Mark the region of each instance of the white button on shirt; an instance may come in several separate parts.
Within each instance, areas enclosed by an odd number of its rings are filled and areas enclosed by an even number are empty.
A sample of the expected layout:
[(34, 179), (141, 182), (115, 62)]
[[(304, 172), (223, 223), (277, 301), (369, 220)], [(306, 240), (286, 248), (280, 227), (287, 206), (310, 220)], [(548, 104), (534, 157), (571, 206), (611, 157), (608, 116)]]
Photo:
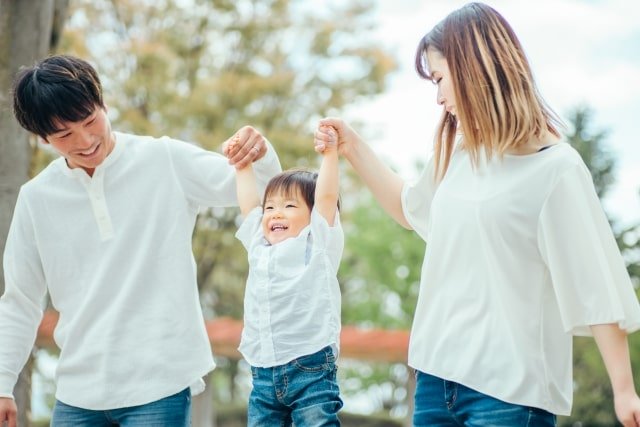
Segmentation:
[(271, 367), (285, 364), (296, 358), (316, 352), (326, 346), (332, 346), (337, 355), (339, 347), (341, 297), (338, 281), (336, 276), (344, 245), (344, 237), (337, 212), (334, 226), (330, 227), (327, 222), (316, 210), (312, 210), (310, 224), (297, 235), (271, 246), (264, 238), (261, 226), (262, 208), (258, 207), (248, 214), (236, 235), (248, 251), (249, 273), (245, 294), (244, 311), (244, 326), (239, 350), (250, 365), (257, 367)]
[(410, 338), (409, 363), (415, 369), (459, 383), (507, 402), (541, 408), (561, 416), (570, 414), (572, 399), (572, 336), (589, 334), (589, 324), (617, 323), (628, 333), (640, 328), (640, 307), (621, 256), (594, 189), (591, 177), (579, 154), (565, 142), (541, 152), (522, 156), (505, 155), (503, 159), (484, 160), (474, 169), (466, 152), (455, 151), (445, 177), (437, 187), (434, 183), (432, 159), (417, 182), (403, 187), (402, 202), (405, 217), (427, 244), (421, 279), (420, 291)]

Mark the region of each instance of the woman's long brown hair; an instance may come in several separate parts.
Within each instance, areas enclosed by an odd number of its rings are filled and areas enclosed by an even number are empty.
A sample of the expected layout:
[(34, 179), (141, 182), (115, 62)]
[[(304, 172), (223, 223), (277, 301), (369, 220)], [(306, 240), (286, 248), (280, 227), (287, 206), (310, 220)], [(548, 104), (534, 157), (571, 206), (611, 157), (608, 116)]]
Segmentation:
[(558, 137), (563, 124), (557, 115), (547, 105), (537, 90), (530, 66), (521, 44), (508, 22), (494, 9), (482, 3), (470, 3), (450, 14), (422, 38), (417, 49), (415, 65), (419, 76), (432, 81), (426, 58), (427, 48), (435, 49), (443, 55), (450, 69), (455, 99), (456, 115), (445, 111), (436, 131), (435, 144), (435, 170), (437, 180), (444, 177), (454, 150), (456, 133), (460, 130), (462, 134), (462, 148), (468, 150), (473, 161), (477, 163), (481, 150), (485, 150), (488, 157), (494, 154), (502, 155), (509, 149), (526, 143), (533, 138), (541, 138), (548, 132)]

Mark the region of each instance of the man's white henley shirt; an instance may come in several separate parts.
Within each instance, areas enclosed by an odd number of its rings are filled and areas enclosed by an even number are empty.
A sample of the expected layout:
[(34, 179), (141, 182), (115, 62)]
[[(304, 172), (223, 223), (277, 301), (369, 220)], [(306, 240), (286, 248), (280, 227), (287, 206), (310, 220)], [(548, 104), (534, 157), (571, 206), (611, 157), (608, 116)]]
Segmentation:
[[(82, 168), (70, 169), (63, 158), (58, 158), (20, 190), (4, 253), (5, 293), (0, 300), (0, 396), (11, 397), (14, 385), (33, 345), (42, 315), (42, 302), (48, 290), (54, 308), (61, 314), (53, 337), (61, 350), (56, 373), (56, 398), (66, 404), (93, 410), (121, 408), (148, 403), (173, 394), (196, 383), (215, 366), (199, 303), (195, 264), (192, 252), (192, 235), (199, 207), (237, 206), (234, 169), (223, 156), (177, 140), (115, 133), (115, 148), (90, 178)], [(269, 145), (266, 156), (253, 164), (262, 191), (270, 178), (281, 170), (277, 155)]]

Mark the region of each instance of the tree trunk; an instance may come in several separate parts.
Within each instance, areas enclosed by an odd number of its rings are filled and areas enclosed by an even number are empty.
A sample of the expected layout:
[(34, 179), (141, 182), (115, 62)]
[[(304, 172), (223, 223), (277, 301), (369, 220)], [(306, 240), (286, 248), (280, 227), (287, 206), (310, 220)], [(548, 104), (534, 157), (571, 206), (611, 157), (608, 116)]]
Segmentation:
[[(68, 0), (0, 0), (0, 112), (0, 188), (0, 252), (4, 253), (6, 239), (14, 208), (20, 186), (28, 180), (31, 150), (29, 134), (21, 128), (11, 113), (12, 109), (11, 89), (14, 76), (21, 66), (30, 65), (37, 60), (46, 56), (50, 49), (52, 41), (57, 41), (66, 13)], [(18, 406), (18, 426), (29, 427), (31, 371), (33, 360), (29, 360), (21, 374), (15, 389), (15, 395)], [(4, 271), (0, 262), (0, 294), (4, 293)]]
[[(11, 113), (12, 109), (11, 89), (14, 76), (21, 66), (33, 64), (36, 60), (45, 56), (49, 50), (53, 16), (53, 0), (0, 0), (0, 108), (3, 113), (0, 117), (0, 249), (4, 251), (7, 234), (19, 188), (24, 183), (28, 180), (29, 174), (30, 155), (29, 134), (21, 128)], [(4, 274), (0, 278), (0, 290), (4, 291)], [(1, 264), (0, 272), (4, 273)]]

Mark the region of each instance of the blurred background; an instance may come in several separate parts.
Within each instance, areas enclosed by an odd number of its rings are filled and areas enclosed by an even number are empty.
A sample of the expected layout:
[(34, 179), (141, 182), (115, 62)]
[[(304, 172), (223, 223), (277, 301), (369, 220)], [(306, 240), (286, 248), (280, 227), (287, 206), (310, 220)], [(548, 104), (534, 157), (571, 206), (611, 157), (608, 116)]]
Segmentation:
[[(451, 0), (172, 0), (0, 0), (0, 80), (1, 84), (0, 161), (3, 189), (1, 234), (5, 234), (19, 184), (43, 168), (54, 155), (21, 131), (11, 116), (9, 88), (15, 70), (51, 53), (69, 53), (88, 59), (100, 72), (113, 129), (156, 136), (169, 135), (215, 150), (242, 125), (252, 125), (268, 137), (278, 151), (283, 167), (316, 167), (318, 160), (312, 149), (312, 135), (318, 119), (328, 115), (346, 117), (384, 159), (405, 178), (413, 179), (429, 156), (437, 119), (436, 87), (419, 79), (413, 69), (415, 48), (421, 36), (448, 13), (467, 2)], [(566, 139), (579, 150), (590, 170), (637, 289), (640, 282), (640, 146), (637, 142), (637, 119), (640, 115), (640, 3), (620, 0), (542, 0), (535, 2), (496, 0), (487, 2), (504, 15), (519, 36), (530, 59), (542, 95), (567, 123)], [(415, 305), (425, 244), (414, 234), (397, 226), (383, 213), (347, 166), (343, 163), (342, 198), (346, 246), (339, 275), (343, 298), (343, 324), (352, 331), (397, 333), (406, 338)], [(343, 424), (347, 426), (410, 426), (413, 375), (406, 365), (405, 340), (384, 342), (384, 333), (377, 348), (350, 346), (339, 361), (339, 378), (344, 400)], [(206, 319), (242, 319), (242, 300), (247, 270), (246, 253), (235, 237), (239, 211), (232, 209), (202, 211), (193, 237), (201, 302)], [(218, 368), (207, 378), (208, 388), (195, 405), (194, 426), (244, 426), (250, 381), (247, 365), (233, 352), (215, 351)], [(558, 419), (561, 426), (615, 426), (611, 388), (593, 339), (575, 338), (575, 390), (572, 416)], [(53, 380), (57, 357), (55, 346), (43, 343), (36, 347), (16, 393), (25, 402), (21, 426), (47, 425), (55, 390)], [(634, 333), (630, 338), (636, 385), (640, 385), (640, 337)]]

